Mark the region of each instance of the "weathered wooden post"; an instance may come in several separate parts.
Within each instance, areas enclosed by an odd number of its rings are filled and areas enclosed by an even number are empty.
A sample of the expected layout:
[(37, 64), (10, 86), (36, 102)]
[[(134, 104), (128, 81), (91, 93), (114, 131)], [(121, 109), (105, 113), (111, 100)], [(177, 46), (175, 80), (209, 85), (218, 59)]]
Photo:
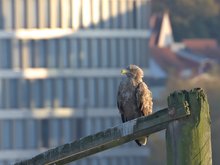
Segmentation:
[[(167, 159), (167, 165), (212, 165), (211, 141), (210, 118), (209, 111), (209, 107), (208, 103), (207, 98), (204, 92), (201, 88), (197, 88), (188, 92), (186, 91), (175, 92), (171, 94), (168, 98), (168, 104), (170, 109), (176, 105), (181, 103), (188, 102), (191, 115), (187, 117), (176, 120), (170, 123), (169, 124), (166, 131)], [(171, 114), (175, 116), (175, 113)]]

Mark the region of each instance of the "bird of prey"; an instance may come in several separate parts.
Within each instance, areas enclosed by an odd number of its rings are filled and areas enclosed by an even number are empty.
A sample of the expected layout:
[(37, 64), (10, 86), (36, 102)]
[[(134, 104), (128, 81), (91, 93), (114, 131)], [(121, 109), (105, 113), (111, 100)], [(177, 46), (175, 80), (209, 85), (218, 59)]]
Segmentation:
[[(148, 87), (143, 81), (143, 79), (142, 79), (144, 75), (143, 70), (139, 67), (135, 65), (129, 65), (126, 69), (122, 69), (121, 72), (122, 75), (126, 75), (126, 76), (120, 83), (118, 90), (117, 100), (117, 104), (119, 111), (121, 115), (122, 122), (124, 122), (137, 118), (137, 117), (150, 115), (152, 112), (152, 104), (153, 106), (152, 98), (152, 94)], [(147, 141), (147, 136), (135, 140), (135, 141), (139, 146), (146, 145)]]

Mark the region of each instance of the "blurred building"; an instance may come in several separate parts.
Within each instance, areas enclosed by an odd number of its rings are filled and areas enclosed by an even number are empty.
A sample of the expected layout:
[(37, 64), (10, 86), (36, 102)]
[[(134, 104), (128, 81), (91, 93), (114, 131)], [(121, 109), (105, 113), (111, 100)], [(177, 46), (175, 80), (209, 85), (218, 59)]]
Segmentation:
[(167, 75), (170, 73), (176, 73), (177, 76), (184, 78), (188, 78), (196, 76), (202, 73), (211, 72), (215, 71), (216, 67), (220, 64), (220, 47), (218, 43), (215, 39), (207, 38), (197, 39), (199, 38), (185, 39), (180, 42), (175, 42), (172, 31), (171, 21), (167, 12), (162, 14), (158, 13), (151, 16), (149, 26), (152, 31), (151, 36), (149, 40), (149, 48), (151, 53), (152, 59), (150, 60), (154, 60), (165, 73)]
[[(81, 137), (121, 123), (116, 106), (116, 93), (120, 78), (120, 69), (131, 63), (139, 65), (144, 68), (145, 74), (149, 77), (148, 41), (150, 34), (148, 27), (150, 8), (150, 0), (0, 0), (0, 165), (10, 164), (15, 161), (29, 158), (48, 149), (74, 140)], [(148, 147), (138, 148), (135, 143), (131, 143), (115, 148), (76, 162), (74, 164), (133, 165), (145, 164), (149, 151)]]

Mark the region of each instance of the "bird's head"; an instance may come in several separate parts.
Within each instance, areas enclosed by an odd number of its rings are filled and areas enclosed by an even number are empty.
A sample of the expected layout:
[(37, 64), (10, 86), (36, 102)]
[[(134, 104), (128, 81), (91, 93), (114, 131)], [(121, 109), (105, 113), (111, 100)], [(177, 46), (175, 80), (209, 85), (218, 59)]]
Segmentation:
[(144, 73), (142, 69), (139, 67), (135, 65), (132, 64), (130, 65), (125, 69), (122, 69), (121, 72), (122, 75), (126, 75), (128, 78), (132, 78), (138, 80), (142, 79), (144, 77)]

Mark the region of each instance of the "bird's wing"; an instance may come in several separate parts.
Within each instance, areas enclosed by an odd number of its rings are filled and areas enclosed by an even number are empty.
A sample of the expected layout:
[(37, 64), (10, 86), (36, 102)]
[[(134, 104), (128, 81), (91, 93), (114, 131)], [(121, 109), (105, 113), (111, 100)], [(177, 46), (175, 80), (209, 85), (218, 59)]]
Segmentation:
[(137, 86), (136, 93), (137, 105), (139, 110), (140, 110), (143, 116), (146, 116), (152, 113), (152, 104), (153, 106), (152, 98), (152, 94), (150, 90), (148, 89), (147, 85), (143, 82), (142, 82)]
[(120, 84), (118, 89), (117, 98), (117, 106), (119, 111), (121, 115), (122, 122), (126, 122), (127, 121), (125, 116), (124, 113), (123, 107), (122, 104), (123, 106), (123, 101), (121, 97), (122, 89), (122, 84)]

